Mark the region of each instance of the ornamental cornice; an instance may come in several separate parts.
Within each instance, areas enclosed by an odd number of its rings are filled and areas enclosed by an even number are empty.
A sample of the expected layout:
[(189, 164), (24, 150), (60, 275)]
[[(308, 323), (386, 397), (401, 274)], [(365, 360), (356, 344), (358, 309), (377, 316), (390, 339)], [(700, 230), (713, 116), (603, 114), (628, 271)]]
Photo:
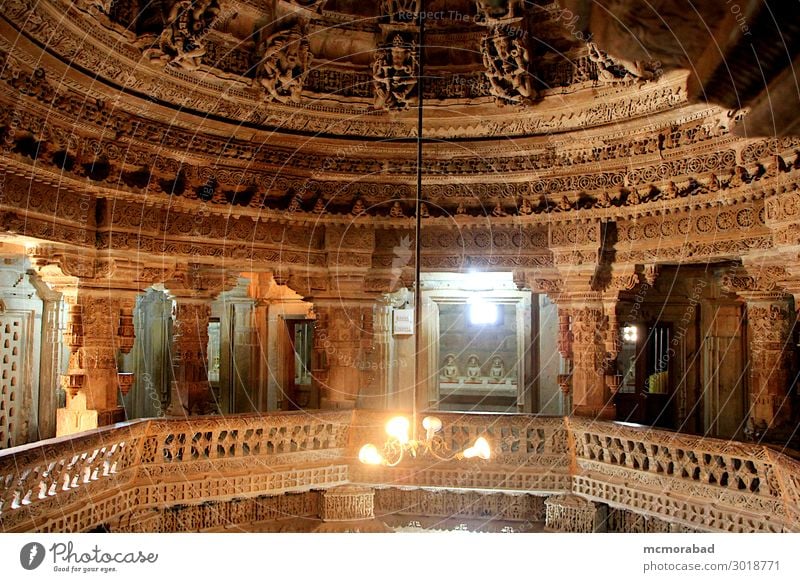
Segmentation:
[[(620, 221), (651, 217), (658, 217), (689, 211), (735, 206), (762, 200), (777, 189), (790, 190), (798, 187), (791, 174), (787, 174), (779, 180), (771, 180), (763, 185), (743, 185), (734, 191), (689, 195), (670, 200), (652, 200), (633, 205), (570, 209), (559, 213), (553, 206), (550, 212), (510, 215), (493, 215), (491, 208), (486, 208), (483, 216), (460, 215), (424, 218), (425, 224), (467, 228), (481, 228), (489, 224), (515, 226), (538, 224)], [(345, 224), (368, 228), (408, 228), (414, 221), (409, 217), (376, 216), (365, 213), (356, 215), (302, 210), (295, 212), (265, 208), (231, 207), (227, 204), (201, 203), (203, 213), (232, 217), (245, 217), (262, 222), (276, 222), (282, 224), (313, 225), (320, 224)], [(103, 198), (142, 202), (142, 194), (101, 185), (86, 179), (73, 179), (64, 174), (0, 156), (0, 164), (10, 179), (36, 180), (34, 191), (44, 188), (41, 195), (45, 198), (53, 195), (46, 188), (55, 188), (61, 192), (72, 192), (76, 195), (92, 199)], [(148, 205), (197, 213), (198, 201), (178, 196), (159, 196), (150, 194), (146, 199)], [(16, 199), (23, 194), (27, 196), (28, 185), (21, 185), (22, 190), (6, 196), (6, 206), (27, 208), (29, 212), (38, 212), (27, 199)], [(62, 215), (46, 210), (52, 220), (58, 220)]]
[[(240, 122), (295, 131), (325, 134), (331, 129), (331, 119), (324, 119), (324, 112), (339, 117), (344, 114), (352, 118), (353, 108), (329, 107), (316, 108), (307, 103), (297, 107), (263, 103), (260, 89), (245, 86), (242, 82), (219, 78), (212, 82), (206, 74), (202, 80), (189, 74), (172, 70), (141, 66), (141, 57), (132, 52), (126, 57), (110, 51), (100, 34), (86, 35), (86, 27), (98, 28), (94, 20), (78, 12), (80, 18), (64, 19), (62, 9), (41, 2), (37, 5), (36, 18), (28, 18), (32, 12), (32, 0), (10, 0), (5, 9), (7, 18), (46, 47), (48, 51), (79, 66), (116, 85), (186, 109), (198, 111)], [(686, 103), (686, 73), (669, 73), (661, 81), (648, 84), (637, 91), (636, 96), (619, 96), (616, 90), (594, 89), (588, 94), (607, 96), (604, 101), (576, 108), (573, 102), (564, 109), (554, 109), (547, 113), (532, 112), (528, 115), (503, 113), (474, 124), (456, 127), (456, 118), (432, 120), (429, 126), (431, 137), (462, 136), (512, 136), (582, 128), (645, 116)], [(385, 116), (368, 115), (362, 119), (354, 119), (341, 126), (341, 133), (345, 135), (392, 137), (412, 137), (415, 131), (412, 119), (402, 122), (388, 121)], [(119, 47), (120, 42), (116, 39), (111, 45)], [(315, 108), (321, 111), (310, 114)]]

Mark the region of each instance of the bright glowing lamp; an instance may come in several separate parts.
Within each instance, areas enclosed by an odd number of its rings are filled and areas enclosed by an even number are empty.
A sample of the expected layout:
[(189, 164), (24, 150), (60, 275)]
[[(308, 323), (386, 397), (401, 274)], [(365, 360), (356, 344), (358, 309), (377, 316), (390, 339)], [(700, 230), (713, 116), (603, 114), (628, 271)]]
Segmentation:
[(491, 456), (491, 450), (488, 441), (483, 437), (479, 437), (475, 442), (473, 446), (466, 449), (463, 453), (464, 458), (473, 458), (477, 457), (481, 459), (488, 460)]
[(366, 444), (359, 450), (359, 461), (365, 464), (372, 465), (379, 465), (384, 463), (384, 459), (380, 454), (376, 446), (370, 444)]
[(626, 343), (636, 343), (638, 338), (637, 327), (633, 325), (629, 325), (624, 327), (622, 331), (623, 339)]
[(423, 418), (422, 425), (426, 432), (426, 439), (431, 440), (436, 432), (440, 431), (442, 427), (442, 421), (437, 417), (431, 416)]
[(409, 442), (409, 432), (410, 424), (408, 419), (401, 416), (393, 418), (387, 422), (386, 428), (386, 432), (389, 436), (394, 438), (401, 444), (405, 444)]

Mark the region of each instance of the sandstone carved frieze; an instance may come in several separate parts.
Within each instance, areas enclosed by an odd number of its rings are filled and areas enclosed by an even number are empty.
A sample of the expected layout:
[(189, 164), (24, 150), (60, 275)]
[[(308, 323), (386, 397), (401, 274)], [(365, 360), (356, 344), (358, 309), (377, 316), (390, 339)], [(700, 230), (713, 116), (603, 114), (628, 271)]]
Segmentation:
[[(206, 0), (195, 10), (179, 10), (175, 18), (170, 15), (155, 47), (145, 49), (146, 57), (157, 63), (170, 63), (168, 74), (159, 73), (158, 67), (136, 66), (143, 58), (134, 44), (125, 44), (124, 35), (99, 32), (88, 39), (81, 28), (65, 23), (60, 17), (63, 9), (61, 5), (40, 4), (35, 18), (29, 18), (34, 6), (29, 0), (13, 0), (7, 14), (16, 25), (39, 40), (60, 58), (69, 60), (113, 83), (164, 102), (169, 102), (183, 109), (208, 113), (235, 121), (325, 134), (331, 128), (325, 114), (331, 112), (332, 105), (303, 104), (300, 110), (262, 103), (263, 92), (253, 86), (249, 76), (236, 81), (227, 80), (224, 72), (213, 80), (206, 74), (201, 80), (191, 71), (202, 66), (208, 50), (204, 44), (208, 29), (219, 16), (220, 4)], [(616, 119), (640, 116), (671, 109), (685, 101), (685, 91), (674, 80), (661, 88), (657, 83), (643, 91), (645, 95), (634, 100), (611, 95), (599, 105), (583, 106), (577, 114), (538, 114), (533, 111), (510, 119), (501, 117), (489, 124), (469, 122), (457, 130), (460, 134), (480, 136), (537, 134), (568, 126), (578, 128), (610, 122)], [(368, 101), (360, 105), (359, 114), (352, 117), (352, 109), (339, 106), (338, 111), (347, 114), (350, 120), (335, 129), (343, 134), (369, 136), (413, 136), (414, 124), (370, 115)], [(453, 132), (453, 118), (431, 124), (432, 133), (443, 136)], [(182, 24), (180, 14), (193, 14), (189, 20), (197, 22), (197, 32), (187, 35), (183, 31), (190, 23)], [(96, 27), (96, 20), (78, 11), (89, 27)], [(219, 99), (221, 93), (231, 98)], [(459, 83), (445, 83), (451, 87)], [(109, 45), (116, 48), (109, 52)]]

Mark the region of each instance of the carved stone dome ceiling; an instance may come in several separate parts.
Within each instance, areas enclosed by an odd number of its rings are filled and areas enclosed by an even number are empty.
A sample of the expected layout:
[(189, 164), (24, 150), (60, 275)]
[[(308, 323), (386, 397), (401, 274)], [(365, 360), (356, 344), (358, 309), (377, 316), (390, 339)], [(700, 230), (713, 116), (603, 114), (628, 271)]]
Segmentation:
[[(74, 0), (7, 0), (0, 26), (2, 76), (0, 121), (9, 154), (5, 162), (12, 174), (32, 176), (65, 189), (138, 200), (145, 196), (154, 204), (190, 207), (199, 203), (261, 217), (290, 210), (297, 217), (372, 215), (400, 225), (410, 213), (414, 196), (417, 114), (415, 1), (404, 0)], [(535, 221), (557, 212), (632, 213), (648, 200), (678, 206), (690, 197), (757, 180), (775, 154), (785, 153), (790, 165), (796, 140), (741, 140), (730, 133), (741, 112), (692, 98), (696, 73), (685, 61), (700, 58), (709, 40), (689, 34), (675, 36), (684, 53), (646, 27), (626, 26), (641, 40), (633, 59), (617, 46), (625, 40), (613, 27), (614, 18), (591, 18), (597, 41), (574, 13), (547, 1), (499, 0), (431, 0), (425, 3), (423, 198), (430, 217), (491, 215), (508, 222), (520, 215)], [(724, 16), (725, 7), (703, 6), (707, 20)], [(618, 0), (605, 7), (631, 16), (630, 3)], [(649, 50), (656, 45), (664, 48), (657, 60)]]

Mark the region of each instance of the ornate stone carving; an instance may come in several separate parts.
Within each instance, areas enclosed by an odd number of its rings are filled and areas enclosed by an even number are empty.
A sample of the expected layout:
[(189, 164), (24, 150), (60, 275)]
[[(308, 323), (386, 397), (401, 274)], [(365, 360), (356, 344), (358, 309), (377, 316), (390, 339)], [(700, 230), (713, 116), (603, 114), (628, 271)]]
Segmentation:
[(173, 359), (175, 370), (175, 385), (171, 397), (170, 414), (190, 414), (205, 413), (212, 404), (207, 364), (208, 324), (211, 313), (210, 305), (206, 303), (188, 303), (179, 300), (175, 306), (173, 332)]
[[(314, 517), (320, 510), (318, 494), (306, 492), (352, 483), (394, 483), (414, 490), (379, 490), (374, 497), (375, 511), (466, 517), (485, 514), (513, 521), (542, 519), (546, 513), (542, 498), (441, 490), (445, 488), (501, 488), (523, 494), (533, 489), (560, 495), (572, 491), (584, 501), (562, 500), (561, 510), (572, 511), (588, 508), (587, 499), (702, 531), (798, 531), (800, 490), (795, 483), (800, 464), (765, 447), (606, 423), (591, 419), (528, 416), (443, 414), (449, 447), (459, 451), (479, 434), (487, 434), (498, 456), (475, 472), (437, 462), (432, 468), (415, 461), (410, 467), (389, 469), (346, 464), (356, 455), (353, 447), (382, 437), (387, 414), (360, 410), (355, 412), (319, 411), (309, 415), (288, 414), (135, 422), (127, 426), (51, 443), (46, 450), (34, 446), (0, 459), (0, 481), (8, 485), (0, 491), (0, 527), (7, 532), (35, 531), (60, 532), (86, 531), (103, 523), (118, 524), (121, 529), (172, 531), (182, 528), (196, 530), (277, 519), (282, 515)], [(577, 514), (564, 515), (563, 524), (577, 524)], [(160, 512), (161, 518), (146, 517), (149, 510)]]
[(523, 0), (476, 0), (476, 4), (478, 15), (478, 21), (490, 23), (494, 21), (505, 21), (518, 19), (522, 16), (524, 11)]
[(793, 322), (786, 302), (749, 301), (747, 311), (750, 368), (750, 421), (752, 429), (761, 435), (765, 430), (780, 427), (790, 418), (790, 357), (792, 349), (790, 332)]
[(216, 0), (177, 0), (171, 6), (168, 13), (165, 27), (158, 39), (157, 47), (149, 48), (144, 51), (144, 56), (156, 64), (172, 66), (189, 71), (197, 70), (202, 63), (202, 59), (206, 52), (204, 44), (204, 38), (215, 24), (221, 13), (220, 3)]
[(374, 496), (375, 492), (372, 488), (356, 486), (340, 486), (325, 491), (322, 495), (322, 502), (320, 508), (320, 516), (323, 521), (345, 521), (374, 519)]
[(598, 81), (605, 83), (615, 83), (636, 80), (646, 81), (656, 78), (660, 71), (659, 63), (649, 62), (625, 62), (611, 57), (594, 43), (589, 41), (587, 47), (589, 60), (596, 65)]
[(417, 46), (415, 41), (406, 41), (401, 33), (395, 33), (390, 40), (376, 51), (376, 56), (373, 66), (373, 82), (375, 90), (375, 108), (384, 108), (390, 111), (397, 111), (407, 109), (414, 97), (413, 92), (417, 84), (418, 68)]
[(530, 102), (536, 95), (532, 82), (532, 77), (528, 71), (529, 65), (529, 55), (525, 43), (525, 38), (513, 34), (503, 27), (494, 27), (492, 31), (481, 39), (482, 54), (486, 75), (490, 85), (490, 91), (498, 104), (521, 104)]
[(597, 507), (590, 501), (574, 494), (566, 494), (548, 497), (545, 501), (546, 513), (546, 526), (549, 530), (572, 533), (591, 533), (597, 531), (602, 524)]
[(307, 36), (303, 28), (298, 22), (290, 27), (276, 32), (270, 35), (262, 41), (259, 51), (262, 55), (256, 67), (256, 80), (265, 90), (265, 95), (267, 99), (284, 103), (289, 102), (299, 102), (306, 78), (308, 74), (312, 57)]
[(107, 16), (110, 14), (112, 6), (115, 0), (78, 0), (75, 5), (81, 10), (88, 12), (91, 14)]
[(381, 14), (387, 18), (389, 22), (394, 23), (415, 24), (419, 8), (419, 0), (381, 0)]
[(775, 266), (765, 266), (761, 267), (740, 269), (729, 269), (724, 272), (721, 279), (721, 284), (724, 289), (730, 292), (744, 294), (751, 292), (759, 292), (763, 293), (778, 292), (780, 283), (788, 278), (788, 275), (783, 267)]

